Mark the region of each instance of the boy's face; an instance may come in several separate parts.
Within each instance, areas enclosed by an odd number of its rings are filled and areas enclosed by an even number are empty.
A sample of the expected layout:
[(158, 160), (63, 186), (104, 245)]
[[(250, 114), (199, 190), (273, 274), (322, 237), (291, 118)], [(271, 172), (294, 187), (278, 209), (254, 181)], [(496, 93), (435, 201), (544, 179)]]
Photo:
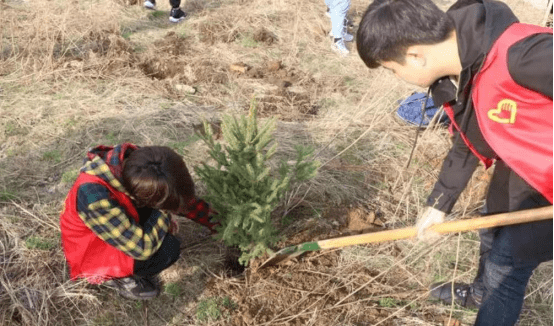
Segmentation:
[(396, 77), (400, 78), (408, 83), (422, 87), (429, 87), (437, 78), (436, 74), (430, 68), (426, 63), (424, 58), (408, 55), (407, 54), (405, 62), (401, 64), (395, 61), (391, 61), (381, 62), (381, 65), (385, 68), (392, 71)]

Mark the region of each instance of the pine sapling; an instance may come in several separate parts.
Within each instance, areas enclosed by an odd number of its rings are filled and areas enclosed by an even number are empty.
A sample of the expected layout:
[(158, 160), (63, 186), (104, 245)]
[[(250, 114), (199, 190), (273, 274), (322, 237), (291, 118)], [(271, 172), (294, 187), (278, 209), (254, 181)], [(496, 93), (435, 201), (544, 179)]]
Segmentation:
[(278, 145), (272, 138), (277, 123), (275, 118), (269, 119), (262, 127), (258, 126), (255, 103), (251, 104), (248, 118), (243, 115), (238, 118), (224, 115), (221, 126), (223, 138), (228, 145), (223, 146), (213, 140), (213, 130), (208, 123), (204, 122), (205, 133), (201, 136), (209, 148), (209, 154), (215, 162), (215, 167), (205, 163), (195, 169), (207, 188), (206, 199), (218, 213), (215, 218), (220, 224), (217, 237), (230, 246), (238, 246), (242, 252), (239, 262), (246, 266), (251, 259), (264, 255), (279, 239), (278, 233), (271, 222), (271, 214), (279, 204), (292, 183), (309, 180), (316, 175), (319, 162), (308, 159), (314, 151), (300, 146), (296, 146), (296, 162), (291, 167), (285, 162), (281, 162), (277, 172), (272, 171), (269, 161), (275, 153)]

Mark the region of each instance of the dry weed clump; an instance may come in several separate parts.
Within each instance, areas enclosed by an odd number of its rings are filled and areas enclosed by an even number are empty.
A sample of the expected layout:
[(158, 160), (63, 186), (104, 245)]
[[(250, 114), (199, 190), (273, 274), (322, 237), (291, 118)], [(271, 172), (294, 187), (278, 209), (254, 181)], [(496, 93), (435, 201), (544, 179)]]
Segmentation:
[(11, 35), (6, 33), (2, 34), (2, 74), (11, 76), (17, 83), (25, 85), (43, 80), (49, 82), (60, 80), (79, 80), (86, 83), (94, 83), (98, 80), (118, 80), (120, 84), (134, 87), (136, 92), (144, 91), (151, 94), (162, 94), (174, 97), (183, 97), (174, 88), (174, 83), (205, 84), (213, 83), (220, 84), (227, 82), (226, 74), (218, 73), (218, 62), (204, 59), (201, 55), (192, 56), (191, 40), (176, 34), (173, 30), (167, 33), (164, 37), (149, 44), (146, 49), (131, 42), (122, 35), (122, 27), (118, 21), (117, 14), (122, 12), (122, 7), (115, 2), (107, 0), (90, 7), (77, 5), (70, 8), (62, 7), (62, 3), (37, 2), (23, 19), (17, 18), (17, 12), (24, 10), (14, 5), (8, 8), (15, 14), (2, 16), (3, 23), (10, 26)]
[(231, 20), (233, 16), (226, 14), (221, 14), (220, 17), (216, 16), (209, 19), (209, 20), (202, 23), (199, 26), (200, 41), (213, 45), (217, 42), (221, 42), (228, 43), (234, 42), (239, 36), (239, 32), (234, 28), (235, 23)]
[(36, 325), (77, 324), (88, 318), (88, 314), (95, 311), (99, 307), (100, 303), (96, 296), (81, 283), (69, 282), (65, 267), (63, 254), (59, 245), (59, 232), (56, 221), (50, 214), (46, 214), (48, 207), (25, 207), (25, 204), (12, 202), (12, 205), (2, 205), (0, 216), (0, 306), (0, 324), (5, 325)]
[(78, 56), (89, 50), (106, 52), (106, 40), (99, 36), (107, 33), (114, 33), (118, 31), (117, 21), (115, 17), (118, 8), (112, 1), (103, 1), (100, 7), (84, 8), (76, 3), (68, 7), (65, 2), (55, 2), (37, 1), (33, 6), (33, 11), (10, 4), (2, 16), (2, 25), (8, 27), (2, 35), (3, 53), (9, 52), (9, 56), (5, 60), (14, 65), (20, 75), (34, 74), (33, 81), (46, 77), (64, 61), (67, 56)]

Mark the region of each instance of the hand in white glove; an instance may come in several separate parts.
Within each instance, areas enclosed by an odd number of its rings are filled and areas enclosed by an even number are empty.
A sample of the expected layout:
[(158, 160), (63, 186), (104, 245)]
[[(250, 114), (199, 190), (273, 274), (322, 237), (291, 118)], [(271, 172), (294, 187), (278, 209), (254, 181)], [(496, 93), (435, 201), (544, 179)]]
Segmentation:
[(438, 233), (428, 232), (427, 230), (429, 227), (436, 224), (443, 223), (446, 215), (445, 213), (439, 210), (432, 207), (426, 207), (425, 209), (418, 219), (416, 224), (417, 232), (417, 236), (419, 240), (428, 240)]

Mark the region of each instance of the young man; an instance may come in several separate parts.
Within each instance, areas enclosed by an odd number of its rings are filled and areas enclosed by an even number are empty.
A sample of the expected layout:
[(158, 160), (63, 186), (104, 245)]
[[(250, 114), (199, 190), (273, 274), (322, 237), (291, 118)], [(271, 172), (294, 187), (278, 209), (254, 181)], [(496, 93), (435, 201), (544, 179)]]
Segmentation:
[(171, 234), (177, 225), (172, 222), (170, 212), (184, 216), (213, 230), (215, 225), (209, 221), (210, 211), (208, 204), (194, 196), (194, 185), (182, 157), (169, 148), (153, 146), (139, 148), (129, 142), (115, 147), (99, 146), (88, 152), (81, 172), (67, 197), (60, 218), (63, 249), (69, 266), (71, 279), (86, 278), (90, 283), (107, 285), (116, 288), (122, 296), (132, 299), (151, 299), (160, 292), (154, 279), (156, 275), (173, 264), (180, 256), (180, 242)]
[[(440, 10), (429, 0), (376, 0), (369, 7), (364, 15), (357, 34), (358, 53), (369, 68), (385, 67), (407, 82), (424, 87), (430, 86), (436, 104), (442, 103), (451, 120), (455, 135), (454, 144), (444, 161), (437, 181), (427, 201), (428, 206), (418, 220), (420, 234), (430, 225), (441, 222), (451, 210), (480, 160), (488, 167), (495, 161), (495, 168), (486, 199), (484, 211), (489, 214), (520, 210), (552, 205), (552, 44), (552, 30), (520, 23), (508, 7), (498, 1), (460, 0), (445, 13)], [(552, 259), (552, 220), (480, 231), (481, 241), (479, 270), (473, 284), (434, 284), (430, 295), (446, 302), (454, 301), (465, 307), (480, 307), (475, 325), (513, 325), (518, 319), (527, 283), (534, 269), (542, 262)]]
[[(180, 8), (181, 0), (169, 0), (172, 10), (171, 8), (170, 14), (169, 21), (173, 23), (177, 23), (185, 19), (186, 17), (186, 13)], [(146, 9), (155, 10), (156, 3), (155, 0), (145, 0), (144, 2), (144, 6)]]

